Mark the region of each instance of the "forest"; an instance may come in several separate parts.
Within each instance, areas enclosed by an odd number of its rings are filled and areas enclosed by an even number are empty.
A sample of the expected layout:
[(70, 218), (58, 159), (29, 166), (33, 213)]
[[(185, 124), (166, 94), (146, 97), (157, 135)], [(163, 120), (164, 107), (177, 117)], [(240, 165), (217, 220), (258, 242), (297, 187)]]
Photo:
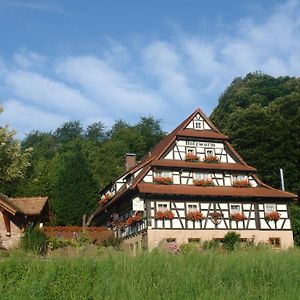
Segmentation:
[[(161, 129), (160, 121), (151, 116), (141, 117), (139, 122), (132, 125), (123, 120), (117, 120), (109, 130), (101, 121), (84, 128), (79, 121), (66, 122), (60, 127), (50, 132), (33, 131), (19, 144), (14, 137), (15, 132), (7, 127), (0, 127), (1, 149), (0, 147), (0, 158), (2, 169), (0, 173), (0, 192), (9, 196), (28, 196), (47, 195), (50, 199), (56, 225), (80, 225), (83, 214), (89, 214), (97, 206), (98, 191), (116, 177), (124, 172), (124, 154), (128, 152), (136, 153), (138, 161), (158, 143), (166, 133)], [(280, 180), (279, 169), (282, 168), (284, 172), (286, 190), (299, 194), (300, 188), (300, 78), (288, 77), (274, 77), (257, 72), (235, 79), (220, 97), (217, 105), (210, 117), (219, 130), (228, 135), (232, 144), (247, 163), (257, 168), (258, 176), (266, 183), (276, 188), (280, 188)], [(294, 234), (300, 236), (300, 212), (298, 206), (294, 206), (292, 210), (294, 215)]]

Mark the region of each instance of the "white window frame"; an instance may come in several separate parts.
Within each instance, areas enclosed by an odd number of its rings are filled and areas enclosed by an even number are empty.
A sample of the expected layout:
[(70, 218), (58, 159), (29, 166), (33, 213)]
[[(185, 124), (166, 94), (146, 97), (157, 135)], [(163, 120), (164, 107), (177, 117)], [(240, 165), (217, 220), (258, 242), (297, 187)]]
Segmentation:
[[(186, 147), (186, 155), (191, 153), (195, 155), (196, 155), (196, 147)], [(193, 150), (190, 152), (188, 151)]]
[[(264, 204), (264, 209), (266, 213), (274, 212), (278, 211), (276, 209), (276, 204), (267, 203), (269, 204)], [(272, 208), (271, 210), (269, 209), (271, 206)]]
[(204, 173), (194, 172), (193, 175), (193, 179), (198, 180), (203, 180), (201, 179), (207, 180), (212, 179), (212, 175), (209, 173)]
[[(168, 202), (157, 202), (156, 205), (156, 211), (165, 211), (170, 210), (170, 203)], [(160, 209), (159, 206), (162, 205), (167, 206), (165, 207), (163, 208), (165, 209)]]
[[(232, 204), (234, 203), (230, 204), (230, 212), (231, 214), (236, 213), (241, 213), (242, 211), (242, 205), (240, 204)], [(239, 207), (239, 209), (238, 211), (235, 207), (234, 209), (232, 208), (233, 206), (238, 207)]]
[[(199, 204), (197, 203), (187, 203), (187, 207), (186, 205), (187, 209), (187, 213), (191, 211), (199, 211)], [(189, 210), (189, 206), (196, 206), (194, 208), (190, 209)]]
[(236, 174), (237, 175), (232, 175), (232, 182), (237, 181), (235, 180), (241, 181), (248, 180), (249, 182), (249, 178), (248, 175)]
[(203, 130), (203, 122), (200, 120), (194, 120), (194, 129), (199, 130)]
[(159, 177), (157, 178), (162, 177), (169, 177), (173, 178), (173, 172), (171, 171), (161, 170), (159, 171), (155, 171), (154, 173), (154, 177)]
[[(215, 149), (213, 148), (205, 148), (205, 157), (214, 156), (215, 156)], [(211, 151), (212, 151), (212, 154), (209, 154), (206, 152)]]

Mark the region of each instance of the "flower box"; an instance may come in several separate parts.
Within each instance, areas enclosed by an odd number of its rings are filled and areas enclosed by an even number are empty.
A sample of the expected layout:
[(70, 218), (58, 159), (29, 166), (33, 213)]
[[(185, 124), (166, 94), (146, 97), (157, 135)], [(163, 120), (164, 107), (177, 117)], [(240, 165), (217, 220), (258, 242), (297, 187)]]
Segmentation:
[(140, 212), (137, 213), (127, 218), (126, 223), (127, 226), (129, 226), (143, 221), (143, 214)]
[(240, 188), (247, 188), (252, 187), (249, 181), (247, 180), (235, 180), (232, 185), (233, 187)]
[(212, 155), (205, 157), (203, 160), (203, 162), (210, 163), (219, 163), (220, 161), (218, 157), (213, 155)]
[(230, 217), (231, 219), (232, 220), (237, 222), (246, 220), (247, 218), (243, 213), (235, 212), (237, 213), (232, 213)]
[(157, 211), (155, 214), (155, 219), (168, 220), (172, 220), (174, 217), (174, 213), (170, 210), (166, 210), (164, 211)]
[(275, 222), (279, 220), (281, 215), (276, 211), (272, 211), (274, 212), (265, 213), (265, 220), (270, 221), (275, 221)]
[(199, 211), (189, 211), (186, 216), (186, 219), (192, 221), (200, 221), (204, 219), (204, 218), (203, 214)]
[(197, 186), (204, 187), (215, 186), (215, 185), (212, 179), (195, 179), (193, 182), (194, 185)]
[(154, 183), (158, 184), (169, 185), (173, 184), (173, 178), (171, 177), (154, 177), (153, 182), (154, 180)]
[(199, 157), (195, 154), (191, 153), (187, 153), (189, 154), (186, 154), (185, 160), (189, 162), (197, 162), (199, 161)]
[(111, 200), (113, 196), (112, 195), (111, 193), (106, 193), (108, 194), (103, 195), (99, 201), (98, 202), (99, 205), (102, 206), (103, 206)]

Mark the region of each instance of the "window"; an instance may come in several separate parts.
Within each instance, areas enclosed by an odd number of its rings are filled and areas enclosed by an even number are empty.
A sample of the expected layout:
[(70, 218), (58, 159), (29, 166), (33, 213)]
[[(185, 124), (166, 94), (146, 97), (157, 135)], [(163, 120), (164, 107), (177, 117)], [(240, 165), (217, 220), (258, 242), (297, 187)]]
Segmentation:
[(186, 148), (186, 154), (192, 154), (196, 155), (196, 148), (190, 147), (188, 148)]
[(233, 175), (233, 181), (237, 181), (235, 180), (241, 181), (248, 180), (248, 176), (244, 175)]
[(205, 149), (205, 154), (206, 158), (208, 156), (215, 156), (215, 150), (213, 149)]
[(196, 204), (188, 204), (187, 207), (188, 212), (193, 211), (197, 211), (198, 209), (198, 205)]
[(267, 213), (271, 212), (276, 211), (275, 206), (274, 204), (265, 204), (265, 212)]
[(200, 243), (201, 241), (201, 239), (199, 238), (188, 238), (188, 243)]
[(271, 245), (276, 248), (280, 248), (281, 244), (280, 238), (274, 237), (270, 237), (269, 240), (270, 245)]
[(202, 129), (202, 122), (200, 121), (194, 121), (194, 125), (195, 129), (199, 129), (197, 130)]
[(168, 238), (165, 240), (169, 243), (176, 242), (176, 238)]
[(156, 171), (155, 173), (155, 177), (172, 177), (172, 172), (168, 171)]
[(235, 213), (239, 213), (241, 210), (241, 205), (237, 204), (231, 204), (230, 206), (230, 210), (231, 214)]
[(160, 211), (164, 211), (169, 210), (169, 203), (158, 203), (157, 206), (157, 210)]
[(194, 173), (193, 175), (193, 179), (200, 180), (200, 179), (204, 179), (206, 180), (211, 179), (211, 174), (207, 173)]

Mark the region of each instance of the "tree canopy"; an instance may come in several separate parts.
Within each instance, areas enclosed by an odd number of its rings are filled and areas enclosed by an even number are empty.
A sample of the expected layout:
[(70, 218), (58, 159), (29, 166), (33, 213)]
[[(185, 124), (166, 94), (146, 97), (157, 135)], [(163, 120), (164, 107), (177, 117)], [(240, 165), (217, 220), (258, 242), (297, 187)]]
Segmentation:
[(282, 77), (275, 78), (268, 75), (256, 72), (248, 74), (244, 78), (240, 77), (236, 78), (220, 97), (218, 105), (214, 110), (211, 116), (212, 120), (221, 131), (229, 135), (231, 142), (248, 164), (255, 166), (262, 180), (273, 187), (280, 188), (280, 183), (279, 168), (284, 169), (285, 185), (287, 190), (297, 193), (300, 189), (300, 78)]
[[(9, 190), (9, 186), (14, 183), (18, 180), (24, 177), (26, 169), (29, 165), (29, 158), (31, 149), (24, 149), (22, 152), (20, 142), (13, 137), (17, 133), (13, 130), (10, 130), (7, 125), (3, 127), (0, 127), (0, 190), (1, 193), (5, 193)], [(0, 115), (3, 110), (0, 105)]]

